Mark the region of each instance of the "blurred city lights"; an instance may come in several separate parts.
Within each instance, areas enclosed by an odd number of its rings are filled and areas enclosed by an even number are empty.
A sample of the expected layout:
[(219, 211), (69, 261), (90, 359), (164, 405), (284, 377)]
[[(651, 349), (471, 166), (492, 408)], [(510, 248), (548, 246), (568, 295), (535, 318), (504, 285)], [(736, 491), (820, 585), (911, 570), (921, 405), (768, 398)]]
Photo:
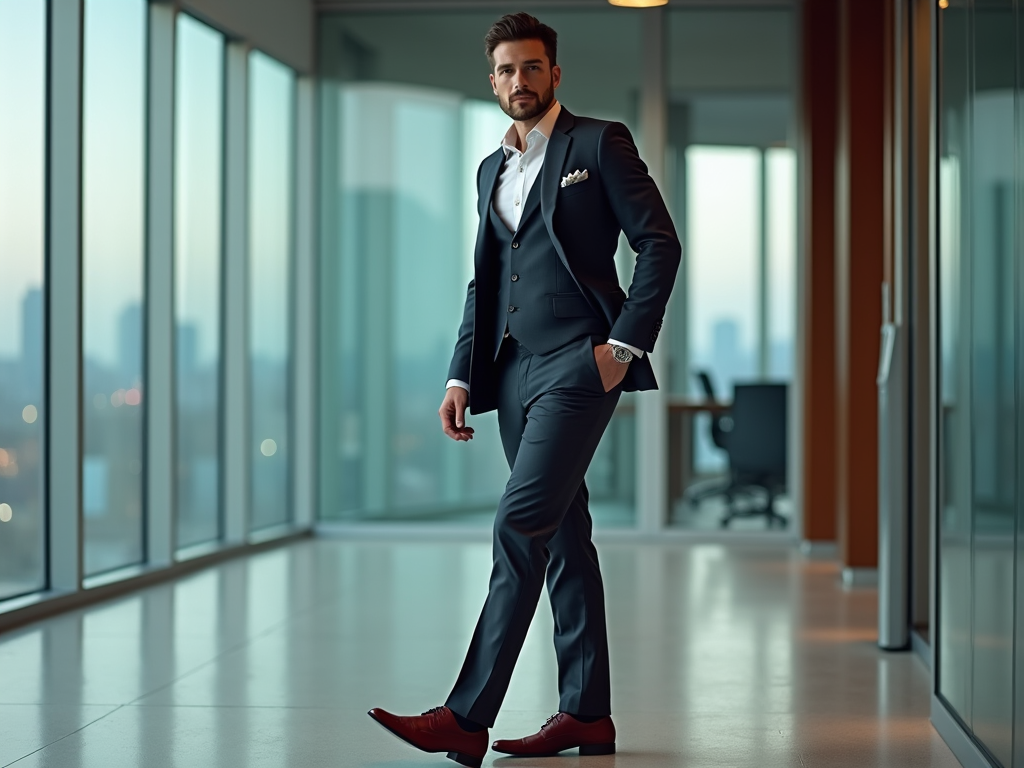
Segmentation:
[(22, 412), (22, 418), (26, 423), (31, 424), (37, 420), (38, 416), (38, 410), (34, 405), (30, 404), (25, 406)]
[(117, 389), (111, 396), (110, 400), (113, 407), (118, 407), (122, 406), (125, 402), (125, 390), (121, 389)]
[(5, 503), (0, 503), (0, 522), (5, 523), (11, 520), (13, 516), (13, 512), (12, 508), (9, 504)]
[(126, 392), (124, 397), (126, 405), (132, 406), (136, 406), (140, 404), (141, 400), (141, 393), (137, 388), (132, 388)]
[(17, 477), (19, 470), (17, 463), (17, 458), (13, 450), (4, 449), (0, 449), (0, 477)]
[(277, 450), (277, 445), (275, 441), (271, 439), (266, 439), (261, 444), (261, 451), (264, 456), (273, 456)]

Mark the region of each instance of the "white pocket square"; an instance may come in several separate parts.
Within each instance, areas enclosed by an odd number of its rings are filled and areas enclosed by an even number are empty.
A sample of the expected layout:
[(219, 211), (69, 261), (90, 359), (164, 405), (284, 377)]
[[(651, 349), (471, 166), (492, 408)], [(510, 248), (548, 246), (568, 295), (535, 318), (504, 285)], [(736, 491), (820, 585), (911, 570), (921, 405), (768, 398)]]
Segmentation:
[(588, 172), (585, 168), (582, 172), (578, 170), (561, 179), (560, 187), (566, 187), (579, 182), (585, 181), (589, 177)]

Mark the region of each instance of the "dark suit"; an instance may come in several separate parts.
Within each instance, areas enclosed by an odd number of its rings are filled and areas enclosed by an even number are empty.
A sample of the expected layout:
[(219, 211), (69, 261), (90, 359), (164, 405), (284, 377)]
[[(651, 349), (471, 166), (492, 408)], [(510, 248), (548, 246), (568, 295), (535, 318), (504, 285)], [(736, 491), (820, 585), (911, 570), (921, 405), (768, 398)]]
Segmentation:
[[(551, 133), (541, 171), (526, 202), (518, 231), (509, 233), (492, 208), (492, 194), (506, 155), (500, 149), (482, 162), (478, 174), (480, 226), (476, 243), (475, 268), (448, 377), (469, 382), (472, 414), (497, 409), (502, 442), (512, 473), (495, 517), (494, 560), (490, 590), (461, 673), (447, 704), (454, 712), (485, 725), (493, 725), (546, 578), (555, 621), (555, 644), (559, 667), (560, 711), (597, 716), (610, 714), (608, 655), (602, 579), (594, 546), (584, 476), (622, 391), (657, 387), (648, 356), (633, 360), (622, 384), (605, 393), (592, 349), (610, 338), (652, 352), (680, 259), (680, 246), (670, 216), (624, 125), (574, 116), (563, 108)], [(620, 230), (638, 255), (628, 297), (618, 284), (614, 261)], [(560, 179), (576, 170), (587, 170), (589, 179), (561, 188)]]

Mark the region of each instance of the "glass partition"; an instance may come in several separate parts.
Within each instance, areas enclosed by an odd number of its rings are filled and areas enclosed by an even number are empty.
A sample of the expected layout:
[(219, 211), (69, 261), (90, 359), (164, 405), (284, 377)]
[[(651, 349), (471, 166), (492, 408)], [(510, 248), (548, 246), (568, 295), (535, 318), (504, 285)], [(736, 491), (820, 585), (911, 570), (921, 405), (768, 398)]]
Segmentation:
[(84, 454), (82, 470), (86, 576), (143, 561), (143, 535), (143, 320), (146, 21), (146, 0), (89, 0), (85, 5), (83, 125), (83, 403)]
[(46, 4), (32, 0), (6, 0), (0, 4), (0, 124), (0, 328), (4, 329), (0, 336), (0, 599), (44, 589), (47, 582), (43, 486), (45, 410), (44, 256), (46, 95)]
[(222, 179), (224, 40), (221, 34), (185, 14), (177, 15), (175, 99), (175, 257), (176, 467), (177, 546), (182, 547), (218, 539), (221, 531), (220, 479), (222, 260)]
[[(672, 192), (672, 209), (684, 246), (684, 259), (666, 321), (669, 326), (670, 489), (671, 523), (688, 529), (719, 529), (727, 509), (755, 508), (763, 502), (763, 491), (751, 492), (732, 485), (726, 444), (731, 420), (727, 409), (735, 384), (761, 381), (790, 382), (794, 372), (796, 300), (797, 184), (794, 116), (798, 93), (796, 74), (796, 29), (792, 10), (782, 9), (681, 9), (668, 12), (668, 169)], [(731, 527), (763, 531), (764, 518), (732, 521)], [(776, 506), (783, 514), (790, 508), (784, 497)], [(709, 411), (704, 403), (717, 400), (719, 411)]]
[[(477, 437), (469, 444), (455, 443), (441, 433), (437, 416), (472, 268), (477, 223), (475, 174), (481, 160), (496, 150), (511, 121), (497, 107), (488, 80), (482, 38), (498, 13), (357, 14), (322, 18), (320, 47), (322, 143), (321, 282), (321, 516), (327, 520), (443, 519), (489, 523), (508, 476), (494, 413), (469, 417)], [(557, 61), (564, 71), (558, 98), (573, 113), (623, 121), (637, 134), (636, 108), (640, 89), (640, 17), (611, 9), (573, 13), (543, 13), (540, 19), (563, 33)], [(599, 525), (630, 525), (634, 519), (635, 445), (631, 397), (624, 397), (588, 474), (593, 515)], [(592, 67), (592, 40), (603, 39), (617, 66), (597, 74)], [(620, 281), (626, 286), (631, 276), (631, 251), (620, 247)], [(422, 66), (444, 50), (445, 67)]]
[(1018, 96), (1016, 8), (1010, 0), (975, 3), (953, 0), (940, 12), (941, 110), (939, 117), (940, 487), (938, 518), (938, 573), (937, 692), (998, 765), (1022, 764), (1013, 760), (1014, 664), (1014, 555), (1019, 505), (1018, 390), (1020, 295), (1019, 170), (1013, 162), (1022, 125), (1016, 111)]
[(287, 522), (292, 518), (289, 500), (291, 419), (289, 378), (292, 331), (291, 314), (292, 214), (294, 159), (293, 136), (295, 93), (295, 79), (293, 71), (256, 50), (249, 57), (249, 337), (251, 445), (250, 450), (251, 511), (250, 522), (252, 530)]

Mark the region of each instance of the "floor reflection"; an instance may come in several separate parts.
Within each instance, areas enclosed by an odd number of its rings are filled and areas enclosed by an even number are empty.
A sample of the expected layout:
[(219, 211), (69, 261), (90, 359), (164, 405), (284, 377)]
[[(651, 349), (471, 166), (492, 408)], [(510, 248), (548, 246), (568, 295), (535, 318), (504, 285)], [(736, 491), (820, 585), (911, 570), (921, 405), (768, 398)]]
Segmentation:
[[(364, 713), (373, 705), (416, 713), (442, 702), (459, 668), (486, 589), (491, 556), (487, 543), (353, 542), (318, 539), (233, 562), (84, 611), (64, 615), (0, 638), (0, 765), (118, 768), (122, 766), (422, 766), (446, 764), (441, 756), (420, 755), (374, 727)], [(600, 546), (606, 582), (619, 755), (587, 759), (587, 766), (956, 766), (956, 762), (928, 724), (928, 673), (911, 654), (883, 654), (874, 646), (875, 594), (869, 590), (842, 592), (835, 563), (808, 561), (782, 547), (619, 543)], [(545, 599), (537, 612), (493, 736), (506, 737), (532, 732), (558, 707), (551, 616)], [(506, 765), (511, 761), (492, 754), (485, 764)], [(558, 764), (582, 764), (571, 753)], [(523, 768), (544, 761), (514, 761)]]

